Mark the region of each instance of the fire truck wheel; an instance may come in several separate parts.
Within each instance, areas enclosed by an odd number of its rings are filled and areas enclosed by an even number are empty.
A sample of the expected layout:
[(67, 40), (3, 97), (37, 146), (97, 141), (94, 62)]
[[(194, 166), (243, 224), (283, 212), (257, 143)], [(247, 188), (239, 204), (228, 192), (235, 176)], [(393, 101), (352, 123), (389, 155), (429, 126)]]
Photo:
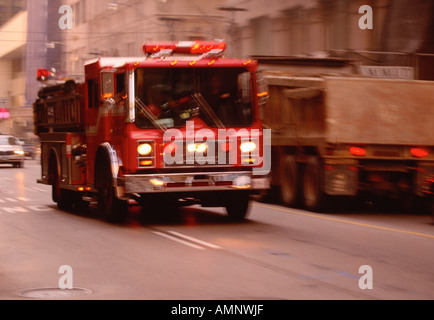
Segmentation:
[(232, 220), (239, 221), (244, 220), (247, 215), (250, 207), (249, 206), (249, 202), (250, 198), (248, 193), (241, 193), (233, 197), (229, 197), (225, 206), (227, 214)]
[(52, 172), (51, 177), (52, 175), (52, 197), (53, 201), (58, 203), (57, 204), (58, 208), (62, 210), (70, 209), (71, 208), (73, 203), (71, 195), (69, 191), (64, 189), (60, 188), (60, 178), (59, 176), (57, 167), (53, 167), (55, 168), (51, 168)]
[(73, 191), (72, 192), (71, 197), (75, 210), (84, 211), (86, 211), (89, 207), (90, 203), (89, 202), (82, 199), (83, 198), (83, 194), (81, 192)]
[(303, 199), (305, 207), (309, 210), (314, 211), (324, 211), (326, 208), (326, 196), (322, 189), (322, 169), (320, 161), (318, 157), (314, 156), (308, 159), (304, 173), (303, 182)]
[(280, 179), (280, 195), (282, 203), (286, 206), (291, 207), (295, 206), (297, 202), (298, 198), (298, 177), (297, 164), (294, 156), (290, 155), (285, 155), (282, 159), (280, 166), (280, 170), (281, 174)]
[(110, 186), (106, 186), (98, 190), (98, 207), (101, 214), (105, 217), (107, 221), (114, 223), (121, 223), (125, 221), (127, 216), (128, 210), (128, 204), (126, 201), (118, 199), (115, 195), (114, 188)]
[(103, 168), (101, 173), (106, 173), (99, 176), (105, 178), (98, 190), (98, 207), (100, 214), (104, 216), (107, 221), (114, 223), (122, 223), (126, 220), (129, 208), (128, 204), (125, 200), (121, 200), (116, 197), (114, 188), (111, 184), (111, 174), (108, 165)]

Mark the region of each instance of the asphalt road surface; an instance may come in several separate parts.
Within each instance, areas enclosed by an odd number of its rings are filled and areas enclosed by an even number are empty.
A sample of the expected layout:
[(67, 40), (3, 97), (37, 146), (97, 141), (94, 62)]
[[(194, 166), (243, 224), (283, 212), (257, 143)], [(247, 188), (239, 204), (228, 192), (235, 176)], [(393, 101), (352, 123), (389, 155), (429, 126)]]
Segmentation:
[(88, 212), (59, 211), (51, 199), (51, 187), (35, 183), (40, 174), (40, 167), (37, 160), (27, 160), (24, 168), (12, 168), (6, 165), (0, 166), (0, 300), (36, 299), (76, 299), (205, 300), (332, 299), (346, 300), (383, 299), (434, 299), (434, 226), (429, 215), (422, 212), (405, 213), (388, 210), (379, 211), (356, 207), (335, 213), (321, 214), (260, 202), (252, 202), (250, 214), (245, 222), (231, 223), (221, 208), (186, 207), (173, 212), (147, 212), (137, 207), (131, 208), (128, 222), (120, 226), (103, 221), (92, 206)]

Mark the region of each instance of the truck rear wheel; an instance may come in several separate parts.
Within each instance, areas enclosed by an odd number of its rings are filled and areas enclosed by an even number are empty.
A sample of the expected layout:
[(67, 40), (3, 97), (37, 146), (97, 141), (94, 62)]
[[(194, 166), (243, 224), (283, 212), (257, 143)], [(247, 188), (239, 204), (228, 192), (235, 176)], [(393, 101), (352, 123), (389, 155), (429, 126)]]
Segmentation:
[(307, 162), (306, 167), (304, 172), (303, 185), (303, 199), (305, 207), (309, 210), (314, 211), (322, 211), (326, 209), (326, 196), (323, 191), (322, 184), (322, 169), (320, 161), (318, 157), (310, 157)]
[(59, 170), (57, 166), (53, 166), (55, 167), (51, 167), (51, 171), (52, 191), (52, 200), (57, 203), (58, 208), (62, 210), (70, 209), (71, 208), (73, 203), (71, 195), (66, 189), (62, 189), (60, 186), (60, 179)]
[(225, 205), (226, 211), (229, 217), (234, 220), (239, 221), (244, 220), (249, 210), (249, 203), (250, 199), (248, 193), (242, 193), (234, 196), (226, 200), (227, 201)]
[(107, 163), (101, 165), (100, 172), (100, 185), (98, 189), (98, 208), (100, 213), (105, 217), (107, 221), (115, 223), (120, 223), (125, 222), (128, 212), (128, 201), (118, 199), (115, 194), (115, 190), (112, 184), (112, 176), (110, 167)]
[(296, 161), (294, 156), (288, 155), (283, 157), (280, 166), (281, 177), (280, 178), (280, 196), (282, 203), (286, 206), (291, 207), (296, 205), (298, 198), (298, 174)]

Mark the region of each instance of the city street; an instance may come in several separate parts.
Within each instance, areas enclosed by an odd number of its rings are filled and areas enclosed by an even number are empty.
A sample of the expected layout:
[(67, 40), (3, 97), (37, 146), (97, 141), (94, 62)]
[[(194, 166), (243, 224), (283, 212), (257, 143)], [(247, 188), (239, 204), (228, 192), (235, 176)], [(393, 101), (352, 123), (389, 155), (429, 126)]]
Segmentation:
[[(131, 208), (128, 222), (123, 225), (110, 224), (98, 216), (92, 205), (87, 212), (60, 211), (51, 199), (51, 187), (35, 183), (40, 176), (39, 160), (26, 160), (24, 168), (13, 168), (8, 165), (0, 165), (0, 299), (74, 299), (207, 300), (356, 299), (415, 299), (434, 300), (434, 226), (429, 215), (421, 212), (405, 213), (352, 208), (338, 213), (319, 214), (262, 202), (252, 202), (250, 214), (245, 222), (231, 222), (220, 208), (187, 207), (171, 213), (142, 211), (137, 207)], [(59, 290), (60, 279), (65, 275), (65, 270), (74, 289)]]

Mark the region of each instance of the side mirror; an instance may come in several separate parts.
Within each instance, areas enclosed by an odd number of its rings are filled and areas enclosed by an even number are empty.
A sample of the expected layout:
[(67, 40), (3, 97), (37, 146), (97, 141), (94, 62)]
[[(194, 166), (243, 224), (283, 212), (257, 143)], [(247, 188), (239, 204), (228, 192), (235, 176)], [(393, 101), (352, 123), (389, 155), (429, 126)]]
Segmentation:
[(257, 93), (259, 105), (261, 107), (265, 106), (267, 100), (269, 96), (268, 91), (268, 85), (266, 81), (265, 77), (262, 71), (258, 71), (256, 75), (257, 75)]

